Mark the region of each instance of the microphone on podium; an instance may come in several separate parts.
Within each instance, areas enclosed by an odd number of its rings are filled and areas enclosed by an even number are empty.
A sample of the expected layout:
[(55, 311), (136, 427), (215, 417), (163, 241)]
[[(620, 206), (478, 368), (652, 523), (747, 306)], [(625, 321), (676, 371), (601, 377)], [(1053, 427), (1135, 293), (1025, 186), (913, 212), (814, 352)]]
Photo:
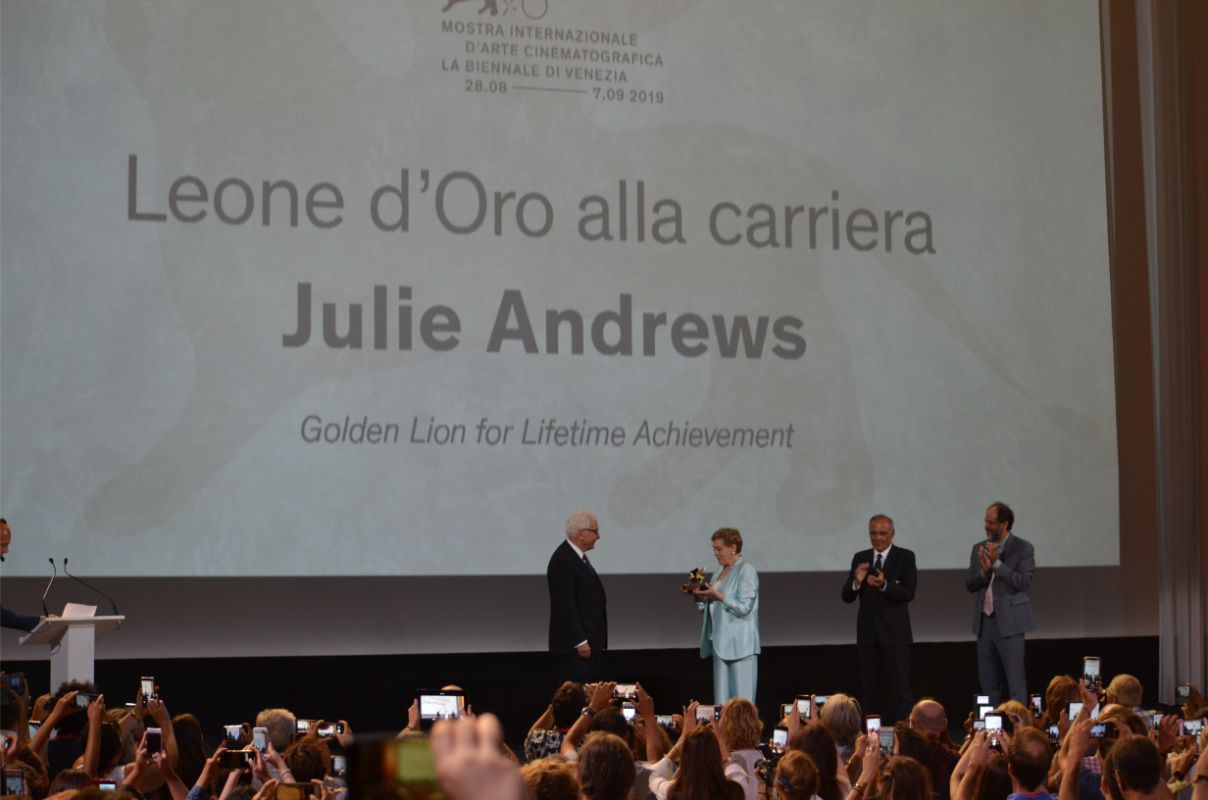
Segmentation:
[(113, 616), (120, 616), (116, 603), (112, 597), (103, 591), (77, 576), (71, 574), (68, 569), (68, 558), (64, 556), (64, 570), (66, 575), (73, 580), (85, 586), (95, 593), (100, 595), (107, 599), (111, 605)]
[(46, 600), (49, 591), (57, 575), (57, 569), (53, 557), (48, 559), (52, 567), (53, 572), (42, 594), (41, 601), (43, 616), (50, 616), (47, 609)]

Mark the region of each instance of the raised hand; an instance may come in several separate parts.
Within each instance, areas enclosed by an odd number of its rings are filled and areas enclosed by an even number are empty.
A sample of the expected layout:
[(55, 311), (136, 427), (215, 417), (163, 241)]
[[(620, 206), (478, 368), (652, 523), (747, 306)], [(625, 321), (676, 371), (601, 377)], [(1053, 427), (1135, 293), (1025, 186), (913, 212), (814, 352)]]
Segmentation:
[(589, 706), (594, 712), (598, 713), (611, 706), (616, 683), (614, 682), (604, 682), (596, 684), (592, 690)]
[(433, 728), (430, 743), (438, 779), (449, 800), (522, 800), (523, 786), (519, 771), (514, 764), (501, 754), (498, 743), (502, 738), (502, 731), (498, 721), (492, 714), (485, 714), (474, 720), (438, 721)]
[(171, 723), (171, 717), (163, 701), (158, 698), (147, 701), (146, 706), (148, 715), (154, 720), (161, 729), (168, 727)]
[(870, 570), (870, 565), (866, 562), (862, 562), (856, 566), (853, 574), (853, 578), (856, 583), (862, 583), (867, 576)]
[(638, 715), (644, 719), (648, 717), (652, 719), (655, 715), (655, 704), (653, 699), (643, 688), (639, 682), (636, 693), (637, 701), (636, 706)]
[(343, 733), (340, 733), (338, 727), (335, 737), (341, 747), (346, 749), (351, 746), (353, 739), (353, 734), (350, 724), (345, 720), (339, 720), (339, 724), (343, 727)]
[(90, 727), (98, 727), (103, 722), (106, 711), (103, 693), (90, 703), (86, 711)]
[(989, 575), (992, 570), (993, 564), (995, 559), (989, 558), (989, 551), (987, 545), (982, 545), (978, 551), (978, 558), (980, 566), (984, 574)]

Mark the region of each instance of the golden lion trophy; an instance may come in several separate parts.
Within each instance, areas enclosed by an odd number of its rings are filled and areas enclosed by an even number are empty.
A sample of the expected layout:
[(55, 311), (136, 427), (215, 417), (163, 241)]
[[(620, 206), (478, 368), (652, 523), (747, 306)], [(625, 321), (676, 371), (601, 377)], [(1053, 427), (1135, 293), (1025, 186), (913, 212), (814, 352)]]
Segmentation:
[(700, 591), (708, 588), (708, 580), (703, 567), (697, 567), (689, 573), (689, 581), (681, 586), (682, 593), (691, 594), (696, 591)]

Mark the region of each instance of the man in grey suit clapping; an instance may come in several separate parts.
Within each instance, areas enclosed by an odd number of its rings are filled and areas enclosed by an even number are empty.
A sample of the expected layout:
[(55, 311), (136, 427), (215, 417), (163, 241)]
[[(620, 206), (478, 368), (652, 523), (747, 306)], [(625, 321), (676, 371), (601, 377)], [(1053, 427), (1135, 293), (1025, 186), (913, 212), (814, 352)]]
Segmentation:
[(1005, 503), (995, 502), (986, 511), (984, 521), (986, 540), (974, 545), (966, 578), (967, 591), (976, 594), (973, 627), (977, 640), (979, 678), (982, 692), (989, 695), (991, 704), (996, 706), (1004, 700), (1003, 683), (1004, 675), (1010, 698), (1026, 704), (1027, 698), (1024, 647), (1025, 634), (1036, 626), (1028, 592), (1035, 569), (1034, 547), (1031, 543), (1013, 534), (1014, 513)]

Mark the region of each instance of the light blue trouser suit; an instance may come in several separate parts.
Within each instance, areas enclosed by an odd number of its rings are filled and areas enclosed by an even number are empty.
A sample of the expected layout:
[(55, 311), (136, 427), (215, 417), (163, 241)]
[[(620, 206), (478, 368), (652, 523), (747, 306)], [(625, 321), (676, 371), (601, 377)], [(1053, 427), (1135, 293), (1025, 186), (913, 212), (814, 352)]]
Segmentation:
[(757, 682), (757, 669), (758, 655), (753, 655), (734, 661), (728, 661), (715, 655), (713, 658), (714, 704), (723, 704), (734, 697), (741, 697), (755, 702)]
[(740, 557), (724, 580), (718, 583), (716, 572), (711, 581), (726, 600), (699, 604), (704, 613), (701, 642), (701, 657), (713, 659), (714, 689), (714, 703), (721, 704), (735, 697), (742, 697), (755, 702), (757, 679), (757, 661), (760, 650), (758, 615), (759, 581), (757, 571)]

